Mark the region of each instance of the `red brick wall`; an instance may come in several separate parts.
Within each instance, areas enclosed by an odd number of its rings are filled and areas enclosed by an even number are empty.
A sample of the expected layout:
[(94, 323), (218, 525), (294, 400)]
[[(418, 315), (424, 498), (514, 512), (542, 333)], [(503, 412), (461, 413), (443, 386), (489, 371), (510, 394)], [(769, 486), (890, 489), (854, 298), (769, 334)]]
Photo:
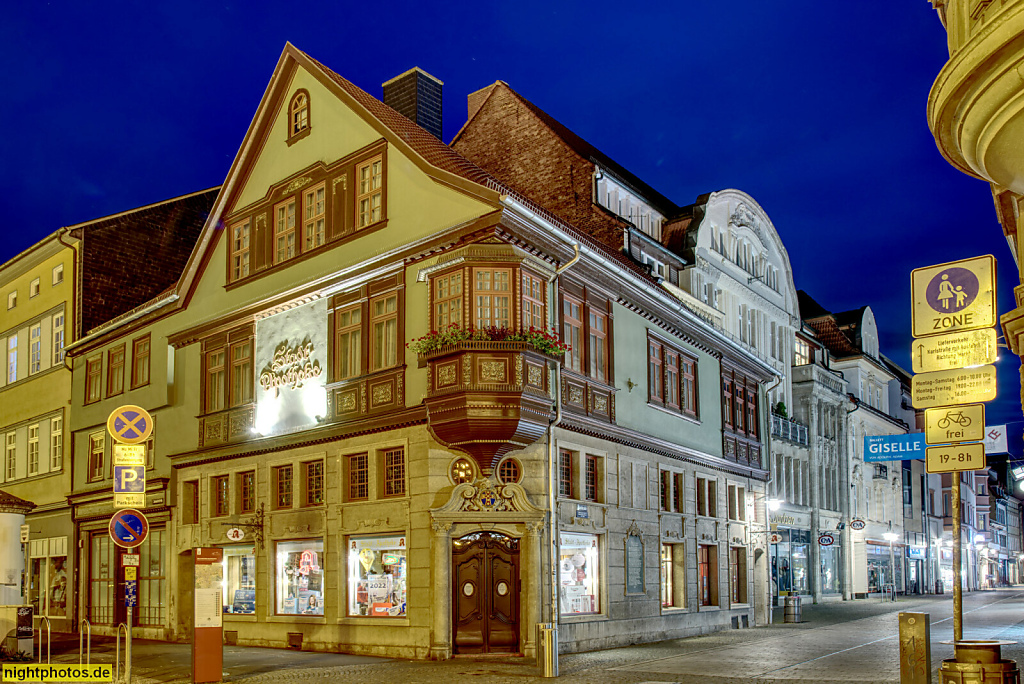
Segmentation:
[[(623, 223), (593, 204), (593, 182), (594, 164), (581, 156), (565, 143), (506, 85), (499, 82), (488, 89), (470, 95), (470, 110), (480, 107), (453, 143), (453, 148), (513, 189), (536, 202), (564, 220), (617, 250), (623, 247)], [(483, 95), (487, 100), (480, 104)]]

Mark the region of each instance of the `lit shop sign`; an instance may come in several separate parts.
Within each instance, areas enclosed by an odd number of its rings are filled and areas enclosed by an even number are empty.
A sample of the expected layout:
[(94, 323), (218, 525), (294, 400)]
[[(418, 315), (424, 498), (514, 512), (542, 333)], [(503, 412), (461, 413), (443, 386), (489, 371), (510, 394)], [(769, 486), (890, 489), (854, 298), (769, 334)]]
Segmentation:
[(924, 433), (871, 436), (864, 436), (864, 462), (870, 462), (916, 459), (923, 459), (925, 454), (925, 437)]
[(257, 321), (255, 363), (258, 381), (256, 389), (257, 411), (255, 428), (259, 434), (266, 435), (292, 431), (315, 426), (327, 415), (326, 373), (328, 345), (326, 300), (318, 300)]

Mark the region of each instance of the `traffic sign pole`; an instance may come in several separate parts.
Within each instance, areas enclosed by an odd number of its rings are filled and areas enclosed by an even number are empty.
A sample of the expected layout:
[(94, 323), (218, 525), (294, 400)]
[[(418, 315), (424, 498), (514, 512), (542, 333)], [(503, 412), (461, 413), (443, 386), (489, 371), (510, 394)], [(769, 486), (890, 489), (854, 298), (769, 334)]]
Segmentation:
[(963, 634), (962, 592), (961, 588), (962, 566), (960, 478), (960, 472), (951, 472), (952, 482), (952, 489), (951, 493), (953, 521), (953, 568), (954, 576), (953, 599), (953, 635), (954, 641), (962, 641)]

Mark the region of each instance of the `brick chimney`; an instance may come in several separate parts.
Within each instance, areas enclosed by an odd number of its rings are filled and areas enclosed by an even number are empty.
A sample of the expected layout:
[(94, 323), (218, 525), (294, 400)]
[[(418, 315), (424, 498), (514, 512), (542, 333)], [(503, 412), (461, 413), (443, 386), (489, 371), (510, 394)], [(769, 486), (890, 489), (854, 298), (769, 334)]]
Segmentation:
[(413, 68), (383, 84), (383, 102), (420, 126), (439, 139), (442, 139), (442, 92), (443, 82), (417, 67)]

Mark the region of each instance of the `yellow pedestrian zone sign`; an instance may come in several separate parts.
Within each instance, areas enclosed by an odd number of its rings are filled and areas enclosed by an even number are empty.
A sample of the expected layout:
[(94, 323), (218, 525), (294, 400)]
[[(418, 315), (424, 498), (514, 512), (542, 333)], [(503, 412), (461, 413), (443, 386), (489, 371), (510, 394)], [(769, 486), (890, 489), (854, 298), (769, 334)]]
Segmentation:
[(997, 358), (997, 339), (996, 332), (992, 327), (987, 329), (947, 334), (914, 340), (912, 347), (912, 356), (913, 372), (917, 373), (950, 370), (994, 363)]
[(925, 423), (925, 442), (929, 445), (979, 441), (983, 440), (985, 435), (985, 408), (983, 404), (970, 404), (959, 406), (927, 409), (924, 413)]
[(913, 333), (914, 338), (992, 327), (996, 322), (996, 264), (994, 256), (986, 255), (969, 259), (916, 269), (911, 274)]
[(920, 409), (942, 406), (951, 406), (960, 404), (992, 401), (996, 396), (996, 369), (991, 364), (976, 368), (934, 372), (915, 375), (912, 379), (912, 403), (915, 408)]
[(986, 462), (984, 444), (980, 442), (975, 443), (928, 447), (926, 449), (926, 472), (931, 473), (937, 473), (980, 470), (986, 468)]

